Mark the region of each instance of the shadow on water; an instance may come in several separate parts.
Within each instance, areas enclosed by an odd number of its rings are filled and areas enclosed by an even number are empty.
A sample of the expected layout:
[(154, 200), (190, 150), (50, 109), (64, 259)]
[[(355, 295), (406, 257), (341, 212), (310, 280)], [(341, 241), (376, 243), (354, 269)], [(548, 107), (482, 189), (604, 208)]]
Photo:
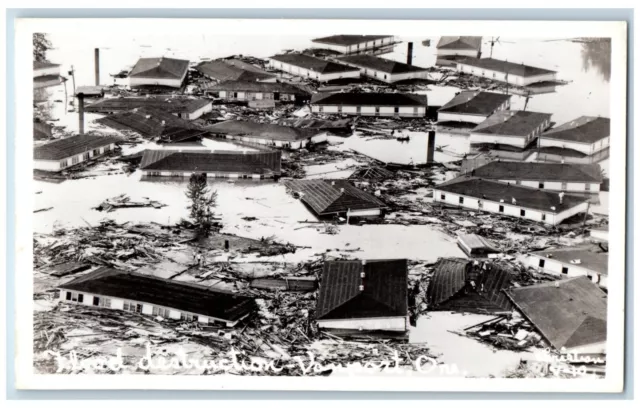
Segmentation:
[(587, 71), (594, 68), (607, 82), (610, 80), (611, 70), (611, 40), (608, 38), (602, 38), (600, 39), (591, 39), (582, 43), (582, 47), (581, 54), (583, 62), (583, 70)]

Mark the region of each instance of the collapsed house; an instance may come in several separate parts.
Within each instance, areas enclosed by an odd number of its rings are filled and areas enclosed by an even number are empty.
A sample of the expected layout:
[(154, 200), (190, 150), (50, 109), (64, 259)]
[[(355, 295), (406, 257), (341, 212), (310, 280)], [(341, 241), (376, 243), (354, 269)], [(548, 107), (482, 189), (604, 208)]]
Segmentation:
[(111, 136), (75, 135), (41, 145), (34, 148), (34, 169), (52, 172), (58, 172), (96, 158), (113, 150), (116, 144), (121, 139)]
[(291, 149), (300, 149), (312, 144), (324, 142), (327, 140), (327, 132), (321, 129), (305, 128), (297, 128), (272, 124), (237, 120), (229, 120), (205, 127), (207, 131), (219, 137), (223, 137), (227, 139), (236, 140), (255, 145)]
[(183, 320), (207, 325), (212, 324), (223, 324), (231, 328), (249, 316), (255, 309), (255, 303), (252, 298), (214, 290), (210, 288), (194, 284), (174, 281), (143, 274), (118, 270), (106, 267), (101, 267), (96, 270), (59, 286), (61, 301), (84, 305), (124, 311), (143, 315), (156, 316), (173, 320)]
[(40, 89), (61, 84), (63, 80), (60, 73), (60, 65), (45, 61), (34, 61), (33, 66), (34, 89)]
[(596, 163), (608, 157), (608, 151), (610, 143), (610, 118), (582, 116), (571, 121), (549, 130), (539, 136), (539, 140), (536, 160), (542, 161), (579, 163)]
[(157, 97), (124, 97), (103, 99), (84, 108), (86, 112), (106, 114), (111, 114), (129, 111), (136, 108), (153, 108), (165, 111), (183, 119), (194, 120), (207, 113), (212, 111), (212, 101), (205, 99), (198, 99), (179, 97), (172, 97), (161, 96)]
[(260, 69), (250, 64), (240, 64), (235, 60), (214, 60), (201, 63), (195, 66), (196, 70), (205, 77), (217, 81), (241, 81), (250, 82), (274, 80), (276, 76)]
[(384, 217), (384, 213), (388, 209), (387, 205), (374, 196), (355, 187), (346, 180), (324, 180), (315, 179), (311, 180), (288, 180), (283, 184), (297, 197), (319, 218), (334, 217), (345, 217), (347, 221), (354, 218), (371, 218)]
[(457, 71), (484, 78), (487, 78), (506, 83), (518, 86), (526, 86), (536, 83), (552, 81), (556, 81), (556, 71), (490, 58), (474, 58), (469, 57), (456, 61)]
[(586, 277), (576, 277), (563, 280), (518, 288), (511, 288), (505, 292), (517, 310), (534, 325), (548, 343), (561, 353), (606, 355), (607, 321), (607, 295)]
[(307, 92), (291, 84), (278, 82), (233, 81), (225, 81), (218, 84), (214, 84), (204, 88), (204, 91), (207, 95), (227, 101), (240, 102), (262, 101), (285, 102), (294, 102), (299, 99), (305, 99), (311, 96)]
[(275, 55), (269, 58), (269, 65), (271, 68), (286, 72), (293, 75), (316, 80), (322, 82), (345, 78), (360, 78), (360, 69), (343, 64), (330, 61), (304, 54), (296, 53), (287, 54)]
[(44, 122), (37, 118), (34, 118), (33, 125), (34, 136), (34, 140), (45, 140), (51, 138), (53, 134), (53, 126)]
[(313, 39), (312, 42), (318, 44), (324, 48), (329, 49), (347, 55), (364, 53), (378, 55), (392, 52), (395, 46), (399, 42), (395, 40), (395, 37), (390, 35), (334, 35), (331, 36)]
[(164, 57), (157, 58), (140, 58), (132, 69), (128, 75), (129, 81), (129, 86), (132, 88), (150, 86), (155, 86), (173, 88), (182, 88), (186, 79), (189, 65), (189, 61)]
[(425, 117), (428, 105), (427, 96), (423, 95), (402, 93), (317, 93), (312, 96), (311, 103), (312, 113), (339, 114), (365, 116), (418, 117)]
[(541, 190), (468, 176), (462, 176), (435, 186), (433, 199), (435, 203), (465, 208), (497, 214), (526, 219), (551, 225), (557, 225), (566, 219), (580, 213), (588, 212), (589, 198), (561, 193), (554, 193)]
[(387, 59), (377, 57), (370, 55), (364, 54), (362, 55), (354, 55), (344, 56), (336, 58), (337, 61), (347, 65), (359, 68), (360, 72), (363, 76), (389, 83), (412, 79), (424, 79), (428, 78), (428, 69)]
[(465, 57), (480, 58), (482, 41), (482, 37), (478, 36), (441, 36), (436, 47), (437, 51), (436, 52), (438, 59), (446, 59), (444, 60), (458, 59), (461, 57)]
[(558, 248), (553, 248), (532, 252), (527, 255), (525, 259), (525, 264), (529, 266), (551, 274), (567, 277), (586, 276), (594, 283), (605, 289), (607, 288), (608, 266), (608, 251), (606, 251), (599, 245), (579, 245), (581, 246)]
[(459, 122), (473, 124), (480, 124), (496, 112), (510, 109), (510, 102), (511, 96), (499, 93), (479, 91), (462, 91), (438, 110), (438, 125), (449, 122)]
[(457, 244), (468, 257), (485, 257), (490, 254), (494, 254), (500, 252), (496, 247), (483, 237), (476, 234), (460, 234), (458, 238)]
[(427, 300), (430, 310), (450, 311), (493, 314), (510, 312), (512, 308), (508, 299), (502, 290), (508, 288), (511, 282), (511, 275), (508, 269), (493, 263), (482, 263), (465, 259), (451, 258), (446, 258), (438, 261), (436, 265), (427, 290)]
[(140, 166), (143, 176), (154, 177), (162, 176), (177, 177), (190, 177), (193, 173), (204, 174), (211, 178), (254, 179), (254, 180), (279, 178), (281, 168), (281, 153), (277, 151), (260, 151), (254, 152), (238, 151), (194, 150), (182, 150), (167, 149), (163, 150), (144, 150)]
[(96, 122), (117, 130), (133, 131), (144, 137), (158, 137), (162, 135), (167, 135), (167, 128), (199, 129), (199, 127), (184, 119), (182, 119), (164, 110), (150, 107), (141, 107), (107, 116), (96, 120)]
[(316, 319), (320, 329), (329, 329), (345, 334), (364, 331), (373, 332), (395, 332), (399, 334), (406, 333), (408, 326), (408, 272), (406, 259), (396, 259), (394, 260), (349, 260), (325, 261), (322, 273), (316, 311)]

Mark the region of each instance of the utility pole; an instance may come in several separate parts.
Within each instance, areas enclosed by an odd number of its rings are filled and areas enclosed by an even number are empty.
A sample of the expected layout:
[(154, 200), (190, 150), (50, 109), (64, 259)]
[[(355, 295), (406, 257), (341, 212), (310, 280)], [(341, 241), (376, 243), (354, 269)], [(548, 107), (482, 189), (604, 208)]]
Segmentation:
[(75, 95), (76, 91), (75, 74), (75, 72), (73, 66), (71, 66), (71, 69), (68, 74), (72, 76), (73, 84), (73, 95)]
[(589, 199), (587, 209), (585, 213), (585, 215), (583, 219), (582, 229), (584, 230), (586, 225), (586, 222), (590, 207), (591, 203), (591, 202)]

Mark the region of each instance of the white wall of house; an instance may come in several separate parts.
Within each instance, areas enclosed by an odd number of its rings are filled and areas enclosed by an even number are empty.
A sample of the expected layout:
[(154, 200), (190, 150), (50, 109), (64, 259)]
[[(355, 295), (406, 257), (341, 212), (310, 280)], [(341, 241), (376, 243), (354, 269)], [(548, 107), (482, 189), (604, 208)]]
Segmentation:
[(207, 113), (211, 112), (212, 110), (212, 103), (208, 103), (208, 104), (192, 112), (187, 113), (177, 114), (176, 116), (187, 119), (192, 120), (196, 119)]
[(61, 80), (57, 78), (53, 78), (45, 81), (38, 80), (37, 83), (34, 79), (34, 89), (38, 89), (59, 85), (61, 82)]
[(51, 75), (59, 76), (60, 74), (60, 66), (54, 66), (50, 67), (47, 67), (33, 70), (34, 77), (47, 76), (53, 76)]
[(391, 44), (393, 41), (393, 37), (389, 37), (385, 38), (372, 41), (366, 41), (358, 44), (348, 45), (341, 45), (331, 44), (317, 43), (323, 48), (334, 50), (346, 54), (361, 52), (375, 48), (378, 48), (384, 45)]
[(565, 353), (570, 353), (576, 355), (599, 355), (597, 354), (606, 355), (607, 351), (606, 342), (598, 342), (600, 343), (595, 343), (588, 345), (570, 348), (565, 350)]
[(531, 140), (530, 136), (511, 136), (488, 134), (477, 133), (471, 132), (469, 140), (471, 144), (480, 144), (484, 143), (493, 144), (495, 143), (513, 146), (515, 147), (522, 148), (526, 147)]
[(360, 78), (360, 69), (355, 69), (352, 71), (348, 71), (333, 73), (322, 74), (322, 73), (287, 63), (271, 59), (269, 59), (269, 65), (271, 68), (281, 70), (297, 76), (312, 78), (322, 82), (343, 78)]
[(371, 116), (388, 116), (411, 117), (424, 117), (426, 114), (426, 106), (399, 106), (396, 114), (394, 106), (380, 106), (376, 107), (372, 106), (352, 106), (330, 105), (322, 105), (312, 104), (311, 107), (313, 113), (339, 113), (348, 115)]
[(609, 231), (607, 230), (594, 229), (590, 231), (590, 237), (602, 241), (609, 241)]
[(322, 143), (327, 141), (328, 139), (328, 134), (326, 133), (321, 133), (311, 137), (310, 142), (312, 144)]
[[(556, 275), (570, 278), (572, 277), (587, 276), (591, 278), (593, 282), (604, 288), (607, 288), (607, 275), (600, 272), (588, 269), (578, 264), (565, 263), (553, 258), (549, 258), (545, 256), (531, 254), (525, 258), (527, 266), (544, 271), (544, 272)], [(540, 266), (542, 261), (544, 261), (543, 266)]]
[(582, 182), (583, 183), (571, 182), (550, 181), (538, 180), (524, 180), (502, 179), (497, 181), (499, 181), (512, 184), (552, 191), (559, 191), (586, 193), (598, 193), (600, 189), (600, 184), (596, 183)]
[(438, 121), (445, 122), (445, 121), (474, 123), (479, 124), (483, 122), (487, 119), (488, 115), (482, 115), (464, 114), (454, 113), (438, 112)]
[[(63, 159), (54, 161), (48, 160), (34, 160), (34, 168), (40, 170), (54, 172), (59, 172), (65, 169), (94, 158), (114, 149), (115, 145), (116, 144), (112, 143), (107, 145)], [(88, 153), (88, 159), (84, 156)], [(95, 154), (96, 149), (99, 153)]]
[(477, 67), (458, 62), (457, 67), (458, 71), (485, 78), (489, 78), (498, 81), (520, 86), (524, 86), (539, 82), (548, 81), (554, 81), (556, 78), (556, 73), (551, 73), (540, 75), (523, 77), (512, 73), (508, 73), (486, 69), (486, 68)]
[(361, 74), (367, 77), (373, 78), (387, 83), (391, 83), (395, 82), (409, 79), (428, 78), (428, 71), (417, 71), (405, 73), (392, 74), (384, 71), (363, 67), (343, 61), (337, 61), (339, 62), (359, 69)]
[[(250, 173), (244, 174), (224, 172), (209, 172), (204, 174), (209, 178), (231, 178), (236, 179), (240, 178), (261, 179), (269, 179), (274, 177), (274, 175), (268, 175), (254, 174)], [(194, 172), (188, 171), (185, 172), (181, 171), (170, 171), (148, 170), (142, 170), (142, 175), (145, 177), (181, 177), (187, 178), (191, 176)], [(198, 172), (196, 173), (200, 174), (203, 172)]]
[(443, 57), (448, 56), (463, 56), (477, 58), (479, 54), (479, 50), (466, 50), (444, 49), (437, 49), (437, 56)]
[(186, 70), (184, 74), (180, 79), (163, 78), (129, 77), (129, 84), (132, 88), (133, 86), (150, 85), (165, 86), (169, 87), (180, 88), (187, 74)]
[(562, 140), (555, 139), (547, 137), (540, 137), (539, 142), (539, 147), (557, 147), (570, 149), (578, 151), (583, 153), (589, 155), (596, 153), (609, 147), (609, 137), (604, 138), (591, 144), (587, 143), (581, 143)]
[(364, 209), (360, 210), (350, 210), (347, 212), (347, 216), (350, 217), (377, 217), (381, 215), (381, 209)]
[[(273, 92), (246, 92), (240, 91), (236, 92), (232, 91), (219, 91), (219, 98), (236, 101), (266, 100), (274, 100), (275, 98)], [(282, 101), (295, 101), (295, 95), (288, 93), (280, 93), (279, 100)]]
[(399, 316), (397, 317), (363, 318), (359, 319), (335, 319), (329, 320), (322, 319), (318, 320), (318, 327), (324, 328), (362, 330), (378, 330), (401, 331), (406, 331), (407, 327), (406, 316)]

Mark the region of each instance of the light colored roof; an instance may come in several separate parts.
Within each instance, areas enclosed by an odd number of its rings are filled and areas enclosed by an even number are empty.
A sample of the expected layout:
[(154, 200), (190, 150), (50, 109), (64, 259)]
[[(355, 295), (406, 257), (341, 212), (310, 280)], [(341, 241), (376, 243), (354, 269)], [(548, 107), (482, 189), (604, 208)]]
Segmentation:
[(480, 178), (500, 180), (526, 180), (549, 181), (602, 183), (602, 178), (600, 167), (598, 164), (575, 164), (555, 163), (533, 162), (521, 162), (499, 161), (495, 160), (473, 170), (473, 175)]
[[(540, 251), (531, 252), (530, 254), (538, 257), (547, 258), (569, 265), (573, 265), (603, 274), (608, 274), (608, 252), (604, 252), (598, 245), (587, 245), (585, 246), (567, 247), (551, 249)], [(575, 263), (578, 259), (580, 263)]]
[(437, 49), (460, 49), (475, 50), (479, 51), (481, 49), (481, 45), (482, 37), (474, 36), (442, 36), (439, 41), (437, 45)]
[(459, 64), (469, 65), (494, 71), (506, 73), (517, 76), (528, 77), (552, 73), (556, 73), (556, 71), (505, 61), (489, 58), (474, 58), (468, 57), (456, 62)]
[(331, 36), (313, 39), (312, 42), (326, 44), (344, 46), (360, 44), (367, 42), (393, 37), (392, 35), (334, 35)]
[(318, 129), (296, 128), (271, 124), (236, 120), (228, 120), (204, 128), (212, 133), (267, 139), (285, 141), (290, 141), (305, 140), (323, 132)]
[(359, 69), (347, 65), (325, 60), (323, 59), (300, 53), (291, 53), (287, 54), (275, 55), (269, 58), (273, 60), (300, 67), (322, 74), (345, 72), (359, 71)]
[(477, 115), (487, 116), (493, 113), (499, 107), (509, 100), (511, 96), (506, 94), (480, 91), (462, 91), (438, 110), (438, 112), (455, 113)]
[(491, 134), (509, 136), (526, 136), (530, 134), (537, 128), (544, 123), (550, 121), (551, 114), (535, 112), (525, 111), (502, 110), (495, 113), (470, 131), (472, 133)]
[(164, 57), (158, 58), (140, 58), (129, 74), (129, 77), (160, 78), (163, 79), (181, 79), (185, 76), (188, 69), (189, 61)]
[(562, 140), (571, 142), (586, 143), (593, 143), (610, 136), (610, 118), (582, 116), (578, 118), (554, 128), (540, 135), (540, 138)]
[(346, 64), (354, 65), (362, 68), (366, 68), (388, 73), (395, 74), (417, 72), (427, 71), (427, 69), (395, 61), (366, 54), (359, 55), (351, 55), (336, 58)]

